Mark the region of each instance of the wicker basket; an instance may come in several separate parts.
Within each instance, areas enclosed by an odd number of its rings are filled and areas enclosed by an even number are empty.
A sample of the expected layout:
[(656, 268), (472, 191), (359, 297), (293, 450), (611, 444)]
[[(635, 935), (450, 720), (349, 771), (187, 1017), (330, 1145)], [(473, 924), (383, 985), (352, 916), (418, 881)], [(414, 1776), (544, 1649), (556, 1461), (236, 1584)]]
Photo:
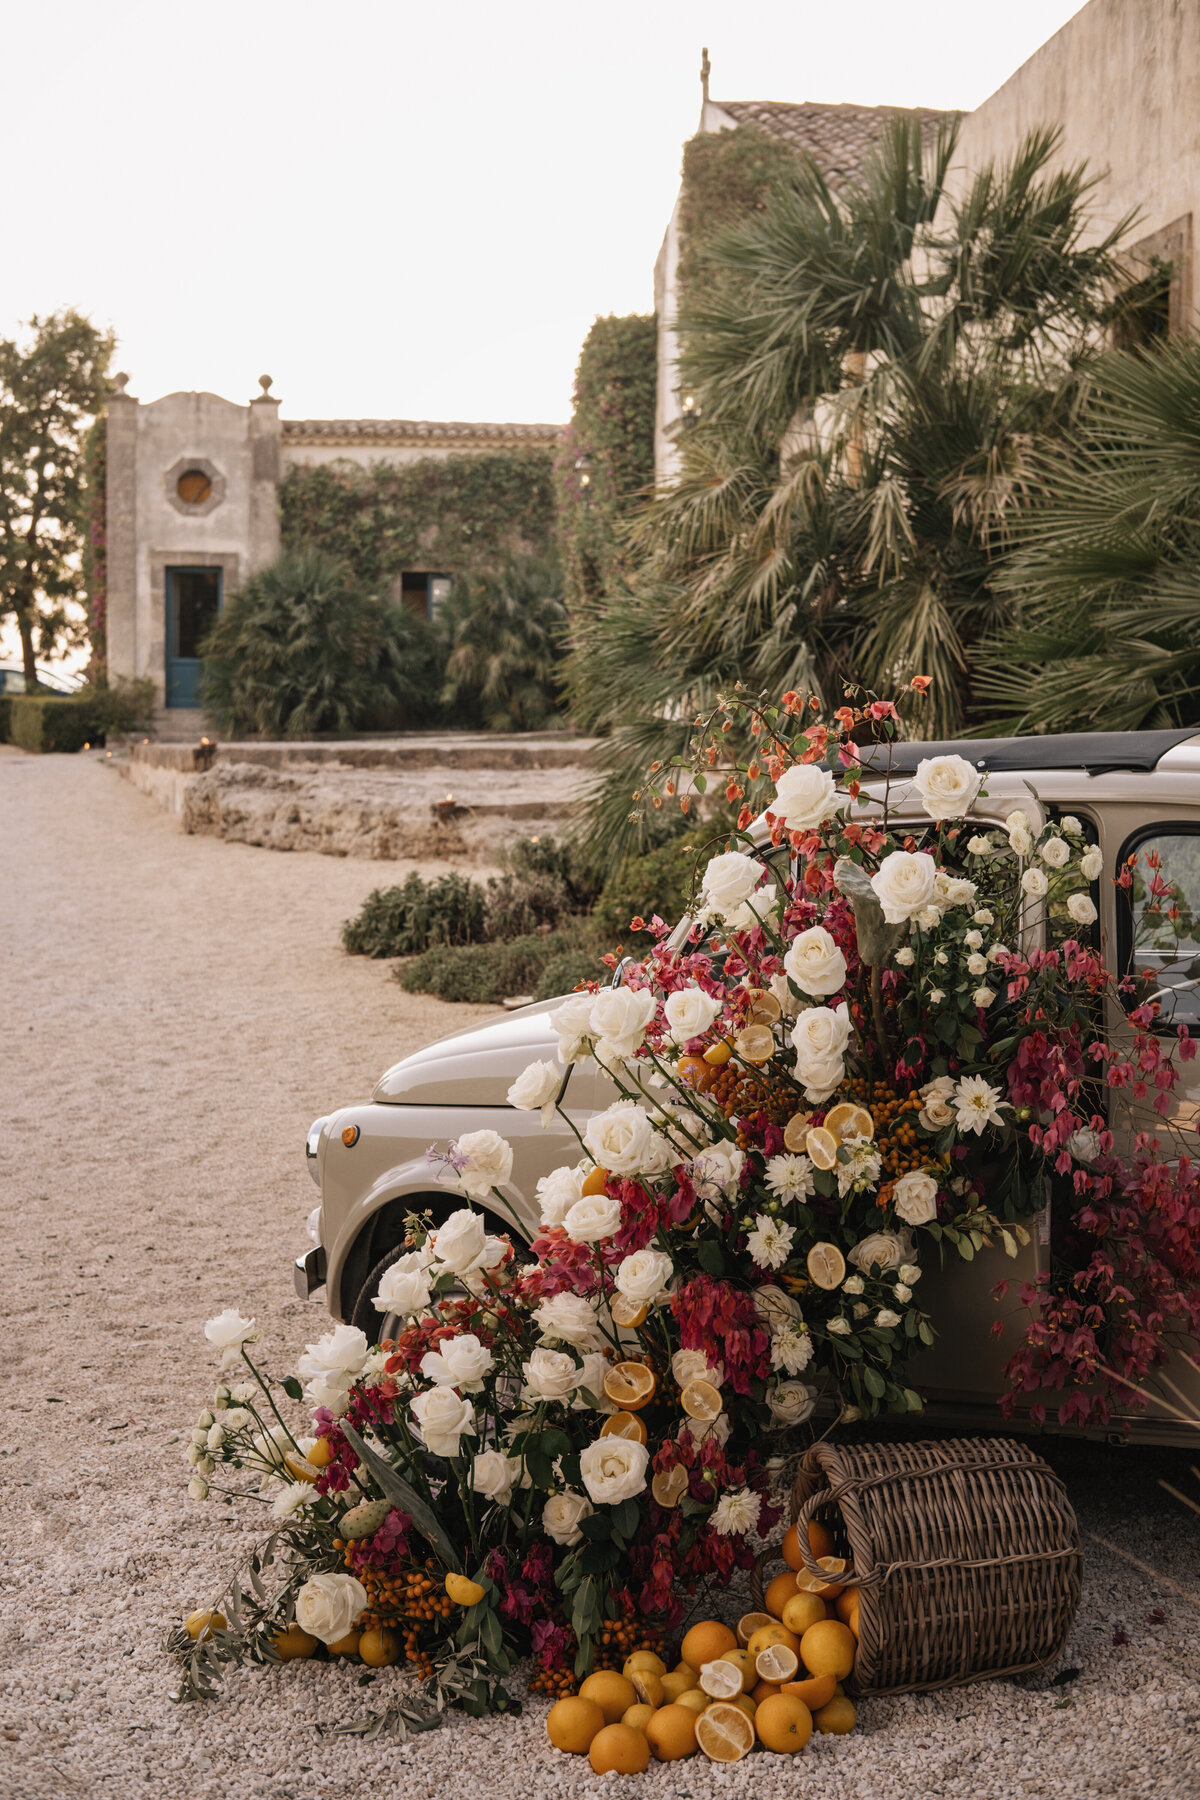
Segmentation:
[[(851, 1558), (854, 1574), (845, 1584), (859, 1588), (859, 1644), (850, 1683), (857, 1692), (913, 1691), (1026, 1672), (1049, 1664), (1063, 1648), (1078, 1603), (1082, 1576), (1077, 1521), (1061, 1482), (1045, 1462), (1025, 1446), (1012, 1440), (950, 1439), (941, 1442), (816, 1444), (802, 1458), (790, 1509), (799, 1529), (801, 1552), (813, 1573), (822, 1573), (808, 1555), (806, 1523), (817, 1516), (833, 1529), (839, 1553)], [(780, 1557), (777, 1550), (760, 1558), (754, 1576), (755, 1602), (763, 1606), (763, 1568)]]

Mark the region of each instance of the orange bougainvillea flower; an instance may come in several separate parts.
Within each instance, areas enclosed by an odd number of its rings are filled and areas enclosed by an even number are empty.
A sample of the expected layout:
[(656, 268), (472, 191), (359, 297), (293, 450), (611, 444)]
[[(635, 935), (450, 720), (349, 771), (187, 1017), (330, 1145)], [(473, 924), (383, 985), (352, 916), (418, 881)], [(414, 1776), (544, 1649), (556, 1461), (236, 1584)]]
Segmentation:
[(933, 677), (923, 676), (917, 676), (912, 678), (909, 685), (911, 689), (922, 694), (927, 692), (932, 684)]

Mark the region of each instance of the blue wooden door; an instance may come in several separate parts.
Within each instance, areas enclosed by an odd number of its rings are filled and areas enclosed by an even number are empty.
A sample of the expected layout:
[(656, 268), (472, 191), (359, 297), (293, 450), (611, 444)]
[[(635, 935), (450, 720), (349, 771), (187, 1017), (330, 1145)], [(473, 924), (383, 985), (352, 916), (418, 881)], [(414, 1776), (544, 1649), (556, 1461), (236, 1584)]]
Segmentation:
[(219, 616), (222, 600), (222, 569), (179, 566), (166, 569), (166, 704), (168, 708), (196, 709), (200, 706), (199, 690), (200, 658), (197, 650)]

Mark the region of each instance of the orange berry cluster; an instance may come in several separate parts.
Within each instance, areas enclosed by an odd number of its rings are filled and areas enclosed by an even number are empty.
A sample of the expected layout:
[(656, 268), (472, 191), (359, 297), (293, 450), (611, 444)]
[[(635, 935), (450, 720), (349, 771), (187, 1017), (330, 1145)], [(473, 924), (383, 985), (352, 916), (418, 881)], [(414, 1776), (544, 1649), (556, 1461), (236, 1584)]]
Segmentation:
[(413, 1568), (398, 1572), (375, 1567), (357, 1568), (353, 1565), (351, 1547), (340, 1539), (334, 1539), (334, 1547), (342, 1550), (345, 1563), (363, 1584), (368, 1596), (368, 1606), (358, 1622), (362, 1629), (395, 1629), (401, 1632), (407, 1660), (415, 1665), (422, 1678), (431, 1677), (434, 1671), (432, 1659), (420, 1645), (421, 1634), (430, 1624), (451, 1618), (455, 1610), (454, 1604), (429, 1572), (435, 1566), (428, 1560), (423, 1568)]
[(554, 1669), (538, 1669), (529, 1681), (529, 1689), (531, 1693), (543, 1693), (555, 1700), (573, 1695), (576, 1691), (577, 1679), (570, 1666)]
[[(752, 1074), (732, 1062), (723, 1066), (709, 1091), (710, 1095), (719, 1105), (727, 1118), (751, 1118), (764, 1112), (772, 1123), (782, 1126), (796, 1109), (796, 1091), (784, 1078), (764, 1069)], [(740, 1146), (746, 1148), (752, 1140), (748, 1138)]]
[[(871, 1086), (859, 1078), (851, 1083), (851, 1090), (855, 1097), (870, 1110), (875, 1122), (875, 1135), (881, 1159), (884, 1183), (893, 1182), (907, 1171), (925, 1166), (932, 1160), (931, 1141), (918, 1130), (917, 1119), (922, 1103), (918, 1093), (900, 1093), (883, 1082)], [(886, 1204), (881, 1186), (879, 1204)]]
[(644, 1619), (635, 1614), (620, 1620), (606, 1621), (601, 1630), (597, 1644), (594, 1665), (596, 1669), (621, 1669), (626, 1659), (634, 1650), (648, 1649), (661, 1654), (666, 1640), (662, 1631), (649, 1626)]

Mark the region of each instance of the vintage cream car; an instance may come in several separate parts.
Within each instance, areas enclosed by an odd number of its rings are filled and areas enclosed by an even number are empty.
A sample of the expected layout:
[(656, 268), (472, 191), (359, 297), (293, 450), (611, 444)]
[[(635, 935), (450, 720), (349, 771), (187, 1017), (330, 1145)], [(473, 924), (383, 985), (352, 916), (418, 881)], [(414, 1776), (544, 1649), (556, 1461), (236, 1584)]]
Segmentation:
[[(535, 1235), (538, 1226), (537, 1181), (555, 1167), (577, 1159), (578, 1145), (560, 1119), (543, 1131), (539, 1113), (515, 1110), (506, 1103), (509, 1086), (532, 1059), (554, 1057), (557, 1041), (546, 1019), (560, 1000), (527, 1006), (451, 1035), (401, 1060), (382, 1075), (369, 1101), (344, 1106), (313, 1123), (305, 1143), (308, 1167), (321, 1192), (317, 1246), (296, 1262), (296, 1286), (303, 1297), (323, 1284), (332, 1316), (360, 1325), (373, 1339), (391, 1328), (371, 1304), (383, 1272), (400, 1250), (406, 1213), (429, 1210), (442, 1215), (464, 1204), (453, 1188), (440, 1185), (425, 1152), (466, 1131), (492, 1126), (515, 1148), (512, 1181), (504, 1193), (511, 1217), (496, 1209), (488, 1229)], [(928, 822), (906, 780), (922, 757), (956, 750), (987, 770), (986, 793), (975, 805), (980, 822), (998, 824), (1020, 807), (1035, 825), (1064, 812), (1077, 816), (1104, 854), (1104, 873), (1092, 890), (1100, 915), (1095, 929), (1111, 967), (1151, 969), (1161, 992), (1164, 1022), (1200, 1022), (1200, 943), (1185, 939), (1167, 949), (1143, 948), (1129, 904), (1119, 901), (1111, 879), (1131, 853), (1156, 850), (1200, 916), (1200, 734), (1171, 730), (893, 746), (887, 801), (893, 818), (910, 811), (917, 830)], [(989, 1291), (1001, 1275), (1009, 1276), (1012, 1292), (1047, 1265), (1050, 1220), (1043, 1216), (1015, 1264), (997, 1250), (927, 1275), (923, 1294), (938, 1331), (938, 1343), (909, 1364), (909, 1380), (924, 1392), (931, 1420), (971, 1427), (997, 1424), (1003, 1364), (1015, 1339), (1011, 1326), (999, 1340), (990, 1331), (999, 1310)], [(559, 1105), (579, 1126), (616, 1096), (606, 1074), (590, 1060), (565, 1071)], [(1140, 1441), (1173, 1442), (1189, 1434), (1168, 1405), (1132, 1417)], [(1174, 1123), (1193, 1131), (1200, 1094), (1200, 1064), (1191, 1064), (1188, 1087), (1177, 1089)], [(1200, 1384), (1188, 1365), (1178, 1360), (1170, 1376), (1200, 1406)], [(1038, 943), (1047, 929), (1040, 907), (1031, 902), (1025, 939)], [(1128, 1030), (1118, 1003), (1109, 1000), (1108, 1033)], [(787, 851), (772, 851), (764, 831), (764, 857), (786, 857)]]

